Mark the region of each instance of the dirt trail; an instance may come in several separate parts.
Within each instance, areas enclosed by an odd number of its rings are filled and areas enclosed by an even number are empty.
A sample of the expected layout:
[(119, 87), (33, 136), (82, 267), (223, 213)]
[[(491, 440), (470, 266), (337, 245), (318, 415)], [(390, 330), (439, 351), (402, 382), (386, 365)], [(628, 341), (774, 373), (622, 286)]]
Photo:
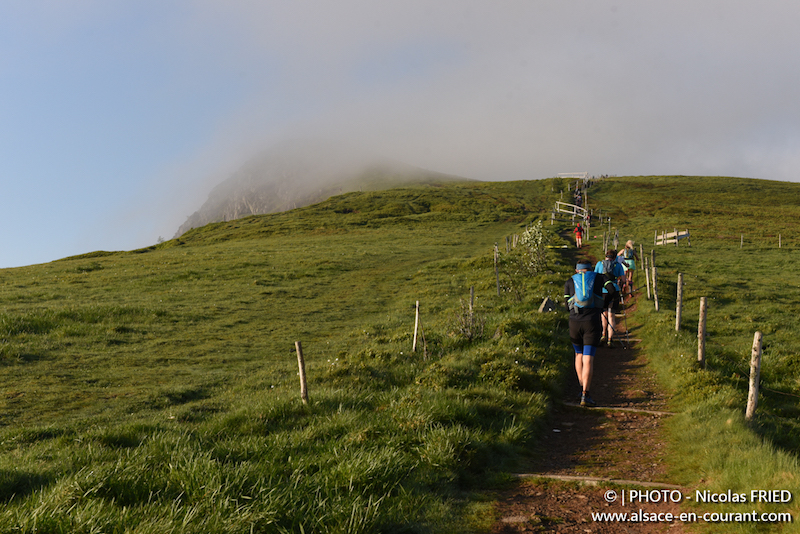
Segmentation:
[[(625, 346), (619, 343), (612, 348), (600, 348), (596, 357), (591, 392), (599, 407), (591, 409), (570, 405), (578, 400), (580, 389), (576, 377), (568, 390), (565, 404), (556, 407), (552, 420), (536, 451), (537, 463), (531, 467), (530, 474), (569, 478), (573, 477), (606, 479), (657, 483), (654, 488), (670, 488), (670, 482), (663, 459), (664, 447), (661, 432), (667, 413), (667, 397), (659, 391), (652, 373), (646, 366), (646, 357), (635, 344), (635, 326), (628, 322), (630, 343)], [(685, 525), (679, 521), (669, 522), (602, 522), (593, 520), (592, 513), (635, 512), (641, 509), (647, 513), (680, 512), (677, 505), (649, 504), (622, 506), (620, 498), (609, 504), (605, 493), (611, 488), (621, 493), (622, 487), (602, 483), (597, 485), (546, 478), (523, 477), (519, 486), (498, 496), (497, 514), (500, 519), (491, 530), (493, 534), (524, 532), (595, 533), (644, 533), (669, 532), (673, 534), (687, 532)], [(625, 331), (626, 321), (621, 317), (617, 331)], [(630, 485), (626, 489), (654, 489)], [(629, 318), (634, 308), (629, 306), (627, 313)]]

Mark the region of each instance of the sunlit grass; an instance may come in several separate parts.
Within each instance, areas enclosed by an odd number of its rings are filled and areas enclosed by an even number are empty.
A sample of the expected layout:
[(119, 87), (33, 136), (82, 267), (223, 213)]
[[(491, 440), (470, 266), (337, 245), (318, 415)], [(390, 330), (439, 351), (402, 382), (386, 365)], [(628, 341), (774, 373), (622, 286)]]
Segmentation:
[[(0, 531), (87, 532), (465, 532), (486, 530), (490, 511), (475, 494), (521, 464), (571, 370), (564, 313), (535, 314), (543, 297), (558, 298), (572, 263), (551, 249), (548, 272), (512, 281), (513, 273), (501, 272), (501, 293), (498, 297), (492, 256), (495, 242), (505, 254), (505, 237), (547, 215), (564, 182), (558, 179), (533, 182), (448, 184), (344, 195), (301, 210), (210, 225), (163, 244), (132, 252), (100, 252), (0, 273), (0, 515)], [(655, 313), (641, 297), (637, 332), (665, 384), (674, 391), (674, 476), (686, 484), (725, 490), (743, 483), (796, 490), (799, 345), (793, 333), (800, 287), (784, 274), (798, 246), (794, 234), (800, 190), (793, 184), (718, 178), (651, 177), (610, 179), (590, 190), (590, 201), (610, 215), (621, 236), (643, 242), (649, 254), (653, 229), (690, 228), (693, 246), (658, 248), (662, 311)], [(743, 421), (750, 345), (755, 328), (765, 332), (762, 397), (756, 422)], [(471, 286), (476, 290), (475, 312), (485, 321), (484, 336), (470, 341), (454, 333)], [(710, 298), (706, 370), (695, 365), (698, 297)], [(309, 405), (300, 402), (295, 342), (302, 340), (309, 379)], [(686, 275), (682, 332), (674, 332), (674, 290), (678, 271)], [(416, 301), (420, 301), (425, 348), (411, 353)], [(769, 196), (779, 218), (764, 219), (762, 194)], [(507, 290), (514, 281), (523, 298)]]
[[(800, 209), (800, 187), (796, 184), (730, 178), (682, 177), (643, 177), (611, 179), (593, 190), (592, 200), (607, 207), (613, 225), (620, 228), (620, 239), (643, 243), (646, 256), (654, 249), (659, 281), (659, 313), (641, 290), (636, 320), (642, 324), (635, 334), (643, 338), (645, 348), (662, 381), (674, 392), (672, 408), (681, 413), (670, 425), (673, 437), (670, 461), (676, 477), (684, 484), (717, 491), (747, 492), (751, 489), (786, 489), (800, 495), (797, 455), (800, 450), (800, 381), (800, 345), (796, 319), (800, 310), (800, 285), (791, 274), (800, 243), (797, 238)], [(755, 420), (747, 423), (744, 418), (749, 379), (751, 350), (755, 331), (764, 333), (759, 404)], [(700, 297), (708, 298), (706, 360), (704, 369), (697, 363), (697, 336)], [(652, 247), (654, 230), (690, 229), (691, 244)], [(678, 272), (684, 279), (681, 331), (675, 332), (675, 314)], [(797, 505), (780, 506), (749, 503), (730, 510), (790, 511), (797, 517)], [(771, 528), (767, 525), (723, 524), (717, 532), (753, 532)], [(778, 531), (797, 531), (796, 525), (773, 526)], [(639, 272), (639, 283), (644, 289), (644, 275)]]
[[(465, 532), (482, 521), (461, 519), (461, 510), (470, 506), (467, 492), (513, 466), (544, 420), (551, 394), (558, 390), (566, 352), (562, 316), (529, 317), (529, 307), (497, 294), (492, 261), (493, 245), (538, 217), (549, 202), (543, 182), (509, 184), (466, 184), (347, 195), (294, 212), (212, 225), (189, 232), (178, 240), (128, 253), (93, 253), (43, 265), (3, 271), (0, 281), (0, 381), (3, 395), (0, 413), (0, 531), (81, 532)], [(453, 334), (454, 315), (472, 286), (476, 292), (475, 311), (486, 318), (487, 336), (469, 343)], [(300, 402), (294, 341), (302, 341), (309, 380), (310, 404)], [(411, 352), (416, 300), (420, 301), (426, 351)], [(539, 295), (539, 280), (522, 282)]]

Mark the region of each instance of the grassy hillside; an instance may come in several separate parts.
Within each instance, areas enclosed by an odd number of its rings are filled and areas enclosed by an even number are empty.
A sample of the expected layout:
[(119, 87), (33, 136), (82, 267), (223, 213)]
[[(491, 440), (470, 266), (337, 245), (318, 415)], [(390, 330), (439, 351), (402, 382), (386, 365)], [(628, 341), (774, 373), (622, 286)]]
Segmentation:
[[(480, 490), (499, 482), (525, 458), (571, 370), (565, 313), (541, 315), (534, 311), (545, 296), (558, 297), (573, 264), (572, 249), (548, 248), (545, 268), (532, 273), (522, 246), (506, 254), (504, 237), (544, 219), (567, 182), (556, 179), (528, 182), (451, 184), (345, 194), (307, 208), (204, 226), (166, 243), (133, 252), (98, 252), (42, 265), (0, 271), (0, 532), (482, 532), (493, 519)], [(693, 246), (659, 247), (656, 254), (662, 286), (659, 313), (642, 298), (636, 316), (630, 318), (662, 378), (675, 392), (673, 463), (677, 479), (689, 486), (717, 490), (788, 489), (800, 495), (798, 455), (799, 344), (794, 335), (800, 285), (783, 271), (797, 255), (798, 184), (723, 178), (629, 177), (604, 180), (589, 191), (590, 206), (609, 214), (622, 239), (635, 239), (650, 253), (653, 230), (689, 227)], [(743, 417), (750, 346), (755, 328), (765, 332), (762, 397), (756, 422), (746, 423)], [(710, 298), (706, 370), (694, 364), (698, 296)], [(674, 291), (677, 272), (686, 273), (683, 331), (674, 332)], [(310, 404), (300, 402), (295, 340), (304, 343)], [(415, 354), (411, 352), (416, 300), (420, 305), (425, 339)], [(548, 243), (559, 247), (570, 228), (545, 222)], [(501, 295), (497, 296), (493, 244), (501, 244)], [(724, 524), (722, 531), (761, 531), (770, 525)], [(798, 511), (791, 505), (758, 505), (761, 510)], [(470, 323), (466, 302), (475, 287), (475, 312)], [(584, 253), (599, 258), (598, 238)]]
[[(654, 248), (659, 280), (659, 313), (644, 294), (635, 319), (642, 327), (637, 331), (662, 378), (675, 392), (675, 409), (683, 414), (674, 419), (673, 464), (677, 475), (684, 483), (721, 491), (744, 491), (761, 488), (793, 490), (795, 498), (791, 505), (765, 506), (766, 510), (791, 511), (797, 518), (800, 487), (797, 459), (800, 449), (800, 341), (796, 319), (800, 316), (800, 282), (793, 274), (800, 247), (800, 184), (759, 180), (713, 177), (630, 177), (605, 180), (590, 191), (590, 202), (610, 215), (612, 228), (619, 228), (621, 240), (634, 239), (649, 257)], [(754, 421), (744, 421), (753, 340), (755, 331), (764, 333), (759, 404)], [(697, 335), (700, 296), (708, 298), (706, 367), (702, 370), (697, 363)], [(654, 232), (675, 228), (691, 230), (691, 245), (653, 246)], [(680, 332), (675, 331), (677, 273), (684, 273), (684, 305)], [(764, 530), (768, 525), (719, 525), (721, 532)], [(750, 502), (739, 510), (755, 509)], [(592, 251), (599, 255), (598, 239)], [(638, 275), (644, 293), (644, 275)]]
[[(470, 183), (343, 195), (309, 208), (202, 227), (170, 242), (136, 252), (96, 253), (0, 273), (0, 425), (0, 532), (391, 532), (466, 531), (480, 523), (464, 493), (487, 475), (510, 464), (541, 423), (568, 359), (563, 317), (530, 315), (530, 303), (496, 293), (492, 246), (540, 216), (553, 201), (552, 185), (544, 181), (495, 184)], [(485, 320), (486, 336), (471, 341), (458, 333), (471, 285), (476, 289), (476, 326)], [(516, 277), (516, 286), (530, 286), (534, 300), (560, 292), (561, 274)], [(309, 379), (310, 404), (300, 403), (294, 342), (302, 340)], [(415, 303), (420, 300), (426, 351), (411, 353)]]
[[(800, 313), (800, 282), (791, 275), (793, 263), (800, 249), (800, 186), (796, 184), (727, 178), (648, 177), (609, 180), (594, 189), (591, 200), (608, 208), (614, 227), (619, 227), (621, 240), (632, 239), (642, 244), (649, 258), (653, 249), (659, 270), (661, 315), (650, 314), (648, 320), (671, 325), (674, 338), (677, 273), (684, 273), (684, 297), (683, 330), (674, 342), (696, 343), (699, 297), (706, 296), (709, 301), (708, 324), (708, 375), (716, 375), (732, 388), (746, 386), (753, 335), (756, 330), (764, 333), (764, 363), (761, 376), (767, 390), (762, 399), (763, 413), (793, 421), (799, 414), (800, 376), (800, 341), (797, 337), (796, 319)], [(679, 246), (653, 246), (653, 230), (690, 229), (691, 247), (683, 240)], [(800, 443), (792, 439), (785, 446), (798, 447)], [(696, 349), (683, 355), (696, 357)], [(652, 305), (642, 310), (650, 313)]]
[(374, 155), (364, 154), (363, 149), (321, 140), (292, 140), (274, 146), (248, 161), (238, 170), (212, 190), (206, 202), (183, 223), (174, 237), (179, 237), (192, 228), (200, 227), (213, 222), (234, 220), (251, 215), (281, 212), (317, 203), (334, 195), (355, 191), (382, 191), (394, 188), (466, 181), (466, 179), (422, 169)]

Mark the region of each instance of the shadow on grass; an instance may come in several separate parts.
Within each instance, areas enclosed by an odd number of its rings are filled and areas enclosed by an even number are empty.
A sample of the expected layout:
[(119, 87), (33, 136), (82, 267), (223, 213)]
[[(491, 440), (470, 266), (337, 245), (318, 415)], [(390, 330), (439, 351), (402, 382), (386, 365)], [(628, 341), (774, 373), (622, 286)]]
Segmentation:
[(13, 500), (23, 498), (52, 483), (55, 479), (50, 474), (18, 470), (0, 469), (0, 502), (8, 504)]
[(790, 417), (765, 414), (757, 415), (755, 420), (751, 426), (752, 430), (762, 437), (766, 441), (770, 442), (776, 447), (795, 457), (800, 457), (800, 422), (796, 417)]

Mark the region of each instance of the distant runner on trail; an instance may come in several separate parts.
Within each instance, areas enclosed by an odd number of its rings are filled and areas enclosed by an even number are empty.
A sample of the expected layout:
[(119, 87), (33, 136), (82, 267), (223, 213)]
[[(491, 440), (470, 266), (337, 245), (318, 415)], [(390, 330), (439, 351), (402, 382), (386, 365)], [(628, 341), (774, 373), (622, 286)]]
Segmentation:
[(596, 405), (589, 394), (593, 371), (593, 359), (600, 341), (602, 327), (600, 315), (602, 311), (603, 301), (602, 288), (607, 279), (605, 275), (593, 272), (591, 263), (581, 261), (576, 266), (576, 273), (566, 281), (564, 291), (566, 306), (569, 312), (569, 332), (575, 355), (575, 370), (582, 389), (580, 401), (581, 406), (592, 407)]
[(582, 244), (583, 228), (580, 223), (578, 223), (573, 231), (575, 235), (576, 243), (577, 248), (581, 248)]
[(625, 247), (618, 254), (623, 260), (623, 264), (626, 274), (626, 280), (625, 284), (627, 289), (627, 294), (633, 294), (633, 275), (636, 268), (635, 262), (638, 257), (633, 246), (633, 241), (629, 240), (625, 243)]
[(602, 324), (602, 336), (600, 342), (601, 346), (605, 341), (609, 347), (612, 346), (613, 335), (615, 331), (615, 313), (619, 311), (620, 307), (620, 290), (619, 279), (625, 277), (625, 272), (623, 267), (617, 260), (617, 251), (610, 248), (607, 252), (604, 260), (597, 262), (595, 269), (595, 273), (605, 274), (607, 279), (603, 287), (604, 300), (601, 314)]

